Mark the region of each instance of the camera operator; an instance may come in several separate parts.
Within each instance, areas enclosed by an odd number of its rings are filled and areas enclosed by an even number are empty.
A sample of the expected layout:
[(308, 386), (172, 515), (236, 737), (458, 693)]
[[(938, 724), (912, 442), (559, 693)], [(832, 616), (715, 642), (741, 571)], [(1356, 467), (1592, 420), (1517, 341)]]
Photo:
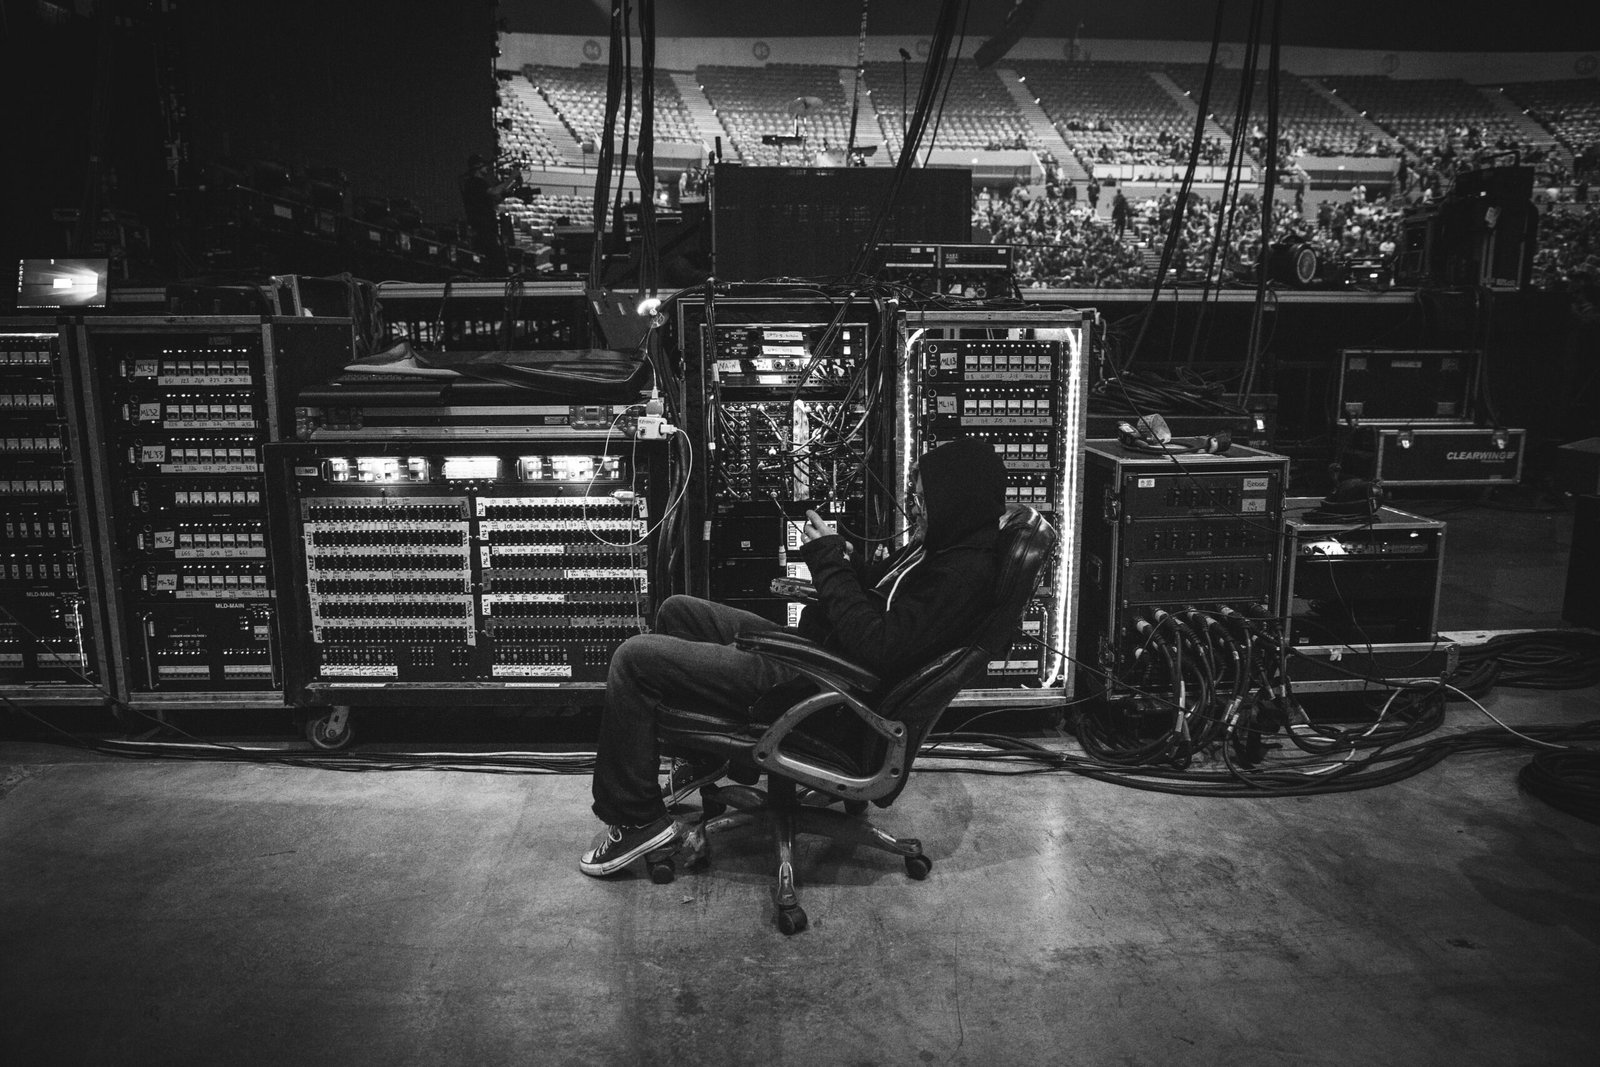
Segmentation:
[(497, 210), (502, 201), (522, 188), (521, 176), (514, 175), (503, 180), (497, 179), (490, 160), (480, 154), (474, 153), (468, 157), (466, 172), (459, 179), (459, 187), (464, 213), (473, 234), (473, 249), (484, 256), (488, 273), (502, 275), (507, 272), (507, 258)]

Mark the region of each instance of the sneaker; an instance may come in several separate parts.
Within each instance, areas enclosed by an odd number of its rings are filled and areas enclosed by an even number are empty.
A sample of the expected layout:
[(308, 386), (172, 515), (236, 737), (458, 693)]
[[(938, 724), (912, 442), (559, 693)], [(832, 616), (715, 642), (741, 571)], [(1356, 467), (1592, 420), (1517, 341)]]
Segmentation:
[(666, 782), (662, 788), (664, 803), (670, 807), (680, 802), (700, 789), (721, 779), (727, 772), (729, 764), (726, 760), (719, 761), (714, 758), (700, 760), (679, 758), (672, 759)]
[(671, 817), (665, 815), (653, 822), (638, 826), (610, 825), (597, 834), (589, 849), (580, 859), (580, 870), (587, 875), (598, 877), (612, 874), (641, 857), (673, 842), (678, 834), (677, 825)]

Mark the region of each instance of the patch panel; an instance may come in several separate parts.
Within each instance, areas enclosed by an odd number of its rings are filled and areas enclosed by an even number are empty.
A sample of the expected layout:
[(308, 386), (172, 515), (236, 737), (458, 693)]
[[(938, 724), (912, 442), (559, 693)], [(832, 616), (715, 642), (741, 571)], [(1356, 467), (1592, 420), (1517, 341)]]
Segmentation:
[(60, 327), (50, 321), (0, 320), (0, 689), (13, 701), (73, 699), (99, 703), (108, 680), (99, 620), (87, 474), (82, 459), (74, 373)]
[(622, 640), (644, 628), (651, 594), (649, 478), (628, 453), (606, 452), (604, 439), (555, 445), (429, 441), (380, 446), (338, 442), (269, 446), (268, 474), (283, 505), (271, 540), (298, 576), (290, 609), (301, 636), (289, 649), (291, 691), (299, 697), (368, 703), (466, 687), (487, 694), (520, 691), (517, 687), (594, 687), (603, 684), (611, 653)]
[(247, 316), (181, 316), (161, 319), (109, 317), (85, 321), (77, 332), (78, 358), (92, 380), (84, 402), (92, 433), (105, 444), (96, 458), (98, 495), (106, 503), (96, 521), (114, 562), (104, 583), (113, 644), (126, 668), (123, 700), (161, 704), (215, 694), (226, 703), (281, 704), (282, 669), (276, 623), (277, 563), (269, 546), (262, 450), (282, 429), (281, 379), (342, 365), (350, 359), (350, 328), (345, 320), (276, 320)]

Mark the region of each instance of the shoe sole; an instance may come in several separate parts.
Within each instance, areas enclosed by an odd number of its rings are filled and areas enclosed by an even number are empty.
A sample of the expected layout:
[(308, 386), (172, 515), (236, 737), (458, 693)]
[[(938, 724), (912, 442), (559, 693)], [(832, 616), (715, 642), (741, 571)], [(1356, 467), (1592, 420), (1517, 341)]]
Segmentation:
[(611, 858), (603, 863), (596, 864), (580, 858), (580, 870), (587, 875), (601, 877), (615, 873), (640, 858), (674, 840), (677, 836), (677, 827), (674, 822), (651, 838), (627, 852)]

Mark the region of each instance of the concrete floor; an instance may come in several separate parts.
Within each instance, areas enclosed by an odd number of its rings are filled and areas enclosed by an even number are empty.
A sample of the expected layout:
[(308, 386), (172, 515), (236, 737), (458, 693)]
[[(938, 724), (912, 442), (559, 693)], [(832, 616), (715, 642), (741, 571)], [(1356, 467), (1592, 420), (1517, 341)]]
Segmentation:
[[(1592, 1064), (1600, 1026), (1600, 830), (1517, 790), (1525, 750), (1454, 758), (1401, 784), (1355, 793), (1296, 799), (1219, 800), (1160, 795), (1061, 774), (997, 777), (945, 772), (928, 762), (879, 825), (922, 837), (935, 864), (926, 882), (909, 881), (896, 858), (807, 842), (799, 865), (812, 929), (791, 939), (775, 932), (761, 842), (722, 840), (711, 869), (659, 887), (637, 873), (601, 883), (578, 874), (575, 859), (594, 831), (584, 776), (442, 772), (364, 773), (206, 763), (134, 763), (16, 739), (0, 746), (0, 1047), (5, 1064), (1272, 1064)], [(1555, 626), (1570, 526), (1564, 516), (1465, 509), (1452, 515), (1442, 629)], [(1495, 690), (1484, 703), (1511, 724), (1594, 720), (1600, 692)], [(1447, 731), (1492, 725), (1466, 703), (1452, 703)]]

